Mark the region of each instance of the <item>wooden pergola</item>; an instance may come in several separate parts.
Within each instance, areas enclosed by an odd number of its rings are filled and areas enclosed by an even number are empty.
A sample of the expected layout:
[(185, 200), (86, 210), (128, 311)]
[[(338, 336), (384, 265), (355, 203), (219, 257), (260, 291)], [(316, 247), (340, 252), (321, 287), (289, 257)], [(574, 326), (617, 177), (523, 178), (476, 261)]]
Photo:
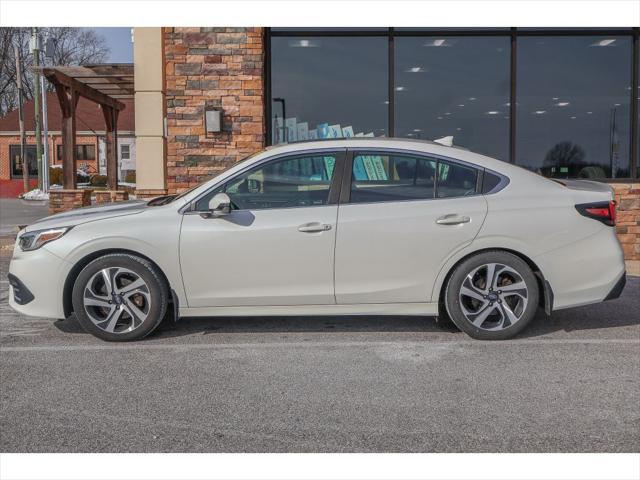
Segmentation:
[(76, 109), (79, 98), (83, 97), (98, 104), (102, 111), (105, 123), (105, 130), (107, 185), (110, 190), (117, 190), (118, 185), (117, 128), (119, 112), (125, 108), (125, 104), (117, 99), (134, 97), (134, 76), (132, 64), (98, 64), (81, 66), (45, 67), (39, 68), (40, 72), (54, 85), (62, 113), (63, 167), (63, 185), (65, 189), (76, 189)]

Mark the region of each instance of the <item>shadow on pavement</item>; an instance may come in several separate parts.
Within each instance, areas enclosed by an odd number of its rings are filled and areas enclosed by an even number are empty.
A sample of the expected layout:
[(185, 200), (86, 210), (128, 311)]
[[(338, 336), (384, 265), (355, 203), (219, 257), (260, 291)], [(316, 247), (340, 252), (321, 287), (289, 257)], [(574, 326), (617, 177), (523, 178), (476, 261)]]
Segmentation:
[[(280, 316), (266, 317), (201, 317), (181, 318), (178, 322), (174, 322), (172, 313), (168, 313), (159, 328), (149, 338), (159, 339), (198, 334), (225, 333), (253, 333), (348, 332), (352, 333), (375, 332), (413, 332), (417, 333), (440, 332), (456, 332), (463, 336), (453, 325), (437, 320), (433, 317), (405, 316), (300, 316), (284, 317)], [(529, 327), (519, 334), (516, 338), (527, 338), (540, 336), (559, 331), (569, 332), (579, 330), (611, 328), (636, 325), (640, 323), (640, 278), (629, 278), (623, 294), (619, 299), (589, 306), (557, 311), (549, 318), (540, 310)], [(60, 330), (66, 333), (85, 333), (73, 316), (66, 320), (58, 320), (53, 324)]]

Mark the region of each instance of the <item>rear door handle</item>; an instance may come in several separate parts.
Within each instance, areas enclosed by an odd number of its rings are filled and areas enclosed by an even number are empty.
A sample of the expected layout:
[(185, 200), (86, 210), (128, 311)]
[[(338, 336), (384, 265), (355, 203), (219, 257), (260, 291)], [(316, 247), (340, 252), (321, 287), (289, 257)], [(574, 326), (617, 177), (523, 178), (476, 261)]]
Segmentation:
[(435, 223), (442, 225), (455, 225), (460, 224), (467, 223), (471, 220), (469, 216), (464, 216), (456, 214), (447, 214), (437, 219)]
[(317, 222), (312, 222), (303, 224), (298, 227), (298, 231), (306, 233), (310, 233), (326, 231), (330, 230), (333, 227), (329, 224), (324, 224)]

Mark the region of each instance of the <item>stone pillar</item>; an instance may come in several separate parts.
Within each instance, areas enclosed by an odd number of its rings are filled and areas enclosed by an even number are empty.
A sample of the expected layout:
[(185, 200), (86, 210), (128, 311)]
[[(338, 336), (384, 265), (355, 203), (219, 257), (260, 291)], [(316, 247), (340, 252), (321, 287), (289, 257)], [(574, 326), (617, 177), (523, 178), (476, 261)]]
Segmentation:
[(101, 204), (117, 202), (126, 201), (129, 199), (129, 192), (121, 190), (97, 190), (95, 192), (96, 204)]
[(624, 253), (627, 272), (630, 275), (640, 276), (640, 183), (618, 183), (610, 185), (614, 188), (617, 205), (617, 234), (622, 246)]
[[(211, 27), (191, 28), (173, 27), (164, 29), (164, 40), (166, 84), (167, 148), (167, 188), (170, 193), (179, 193), (214, 176), (250, 154), (262, 149), (265, 143), (264, 92), (264, 29), (248, 27)], [(221, 132), (206, 134), (205, 129), (205, 108), (217, 108), (222, 110), (223, 123)]]
[(91, 197), (93, 190), (89, 189), (54, 189), (49, 191), (49, 211), (53, 214), (84, 207), (91, 205)]
[(135, 107), (136, 151), (136, 187), (142, 191), (150, 190), (166, 192), (166, 152), (165, 123), (166, 112), (165, 107), (165, 87), (164, 44), (163, 28), (149, 27), (135, 27), (134, 32), (134, 73)]

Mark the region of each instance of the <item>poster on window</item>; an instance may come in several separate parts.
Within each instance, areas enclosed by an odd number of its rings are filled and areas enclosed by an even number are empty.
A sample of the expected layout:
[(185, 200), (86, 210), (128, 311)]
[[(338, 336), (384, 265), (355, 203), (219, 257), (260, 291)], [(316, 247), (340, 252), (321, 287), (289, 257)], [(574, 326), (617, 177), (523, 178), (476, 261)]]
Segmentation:
[(283, 119), (276, 116), (273, 121), (274, 144), (284, 143), (283, 120)]
[(329, 126), (329, 134), (328, 138), (342, 138), (342, 130), (340, 124), (337, 124)]
[(297, 120), (294, 116), (294, 118), (289, 118), (285, 120), (285, 124), (287, 133), (286, 141), (289, 143), (297, 141)]
[(345, 138), (349, 138), (354, 137), (354, 131), (352, 126), (347, 126), (342, 129), (342, 136)]
[(317, 138), (322, 139), (329, 138), (329, 127), (328, 123), (322, 123), (317, 126)]
[(306, 122), (302, 122), (297, 124), (297, 140), (299, 141), (308, 140), (309, 138), (309, 134), (308, 123)]

